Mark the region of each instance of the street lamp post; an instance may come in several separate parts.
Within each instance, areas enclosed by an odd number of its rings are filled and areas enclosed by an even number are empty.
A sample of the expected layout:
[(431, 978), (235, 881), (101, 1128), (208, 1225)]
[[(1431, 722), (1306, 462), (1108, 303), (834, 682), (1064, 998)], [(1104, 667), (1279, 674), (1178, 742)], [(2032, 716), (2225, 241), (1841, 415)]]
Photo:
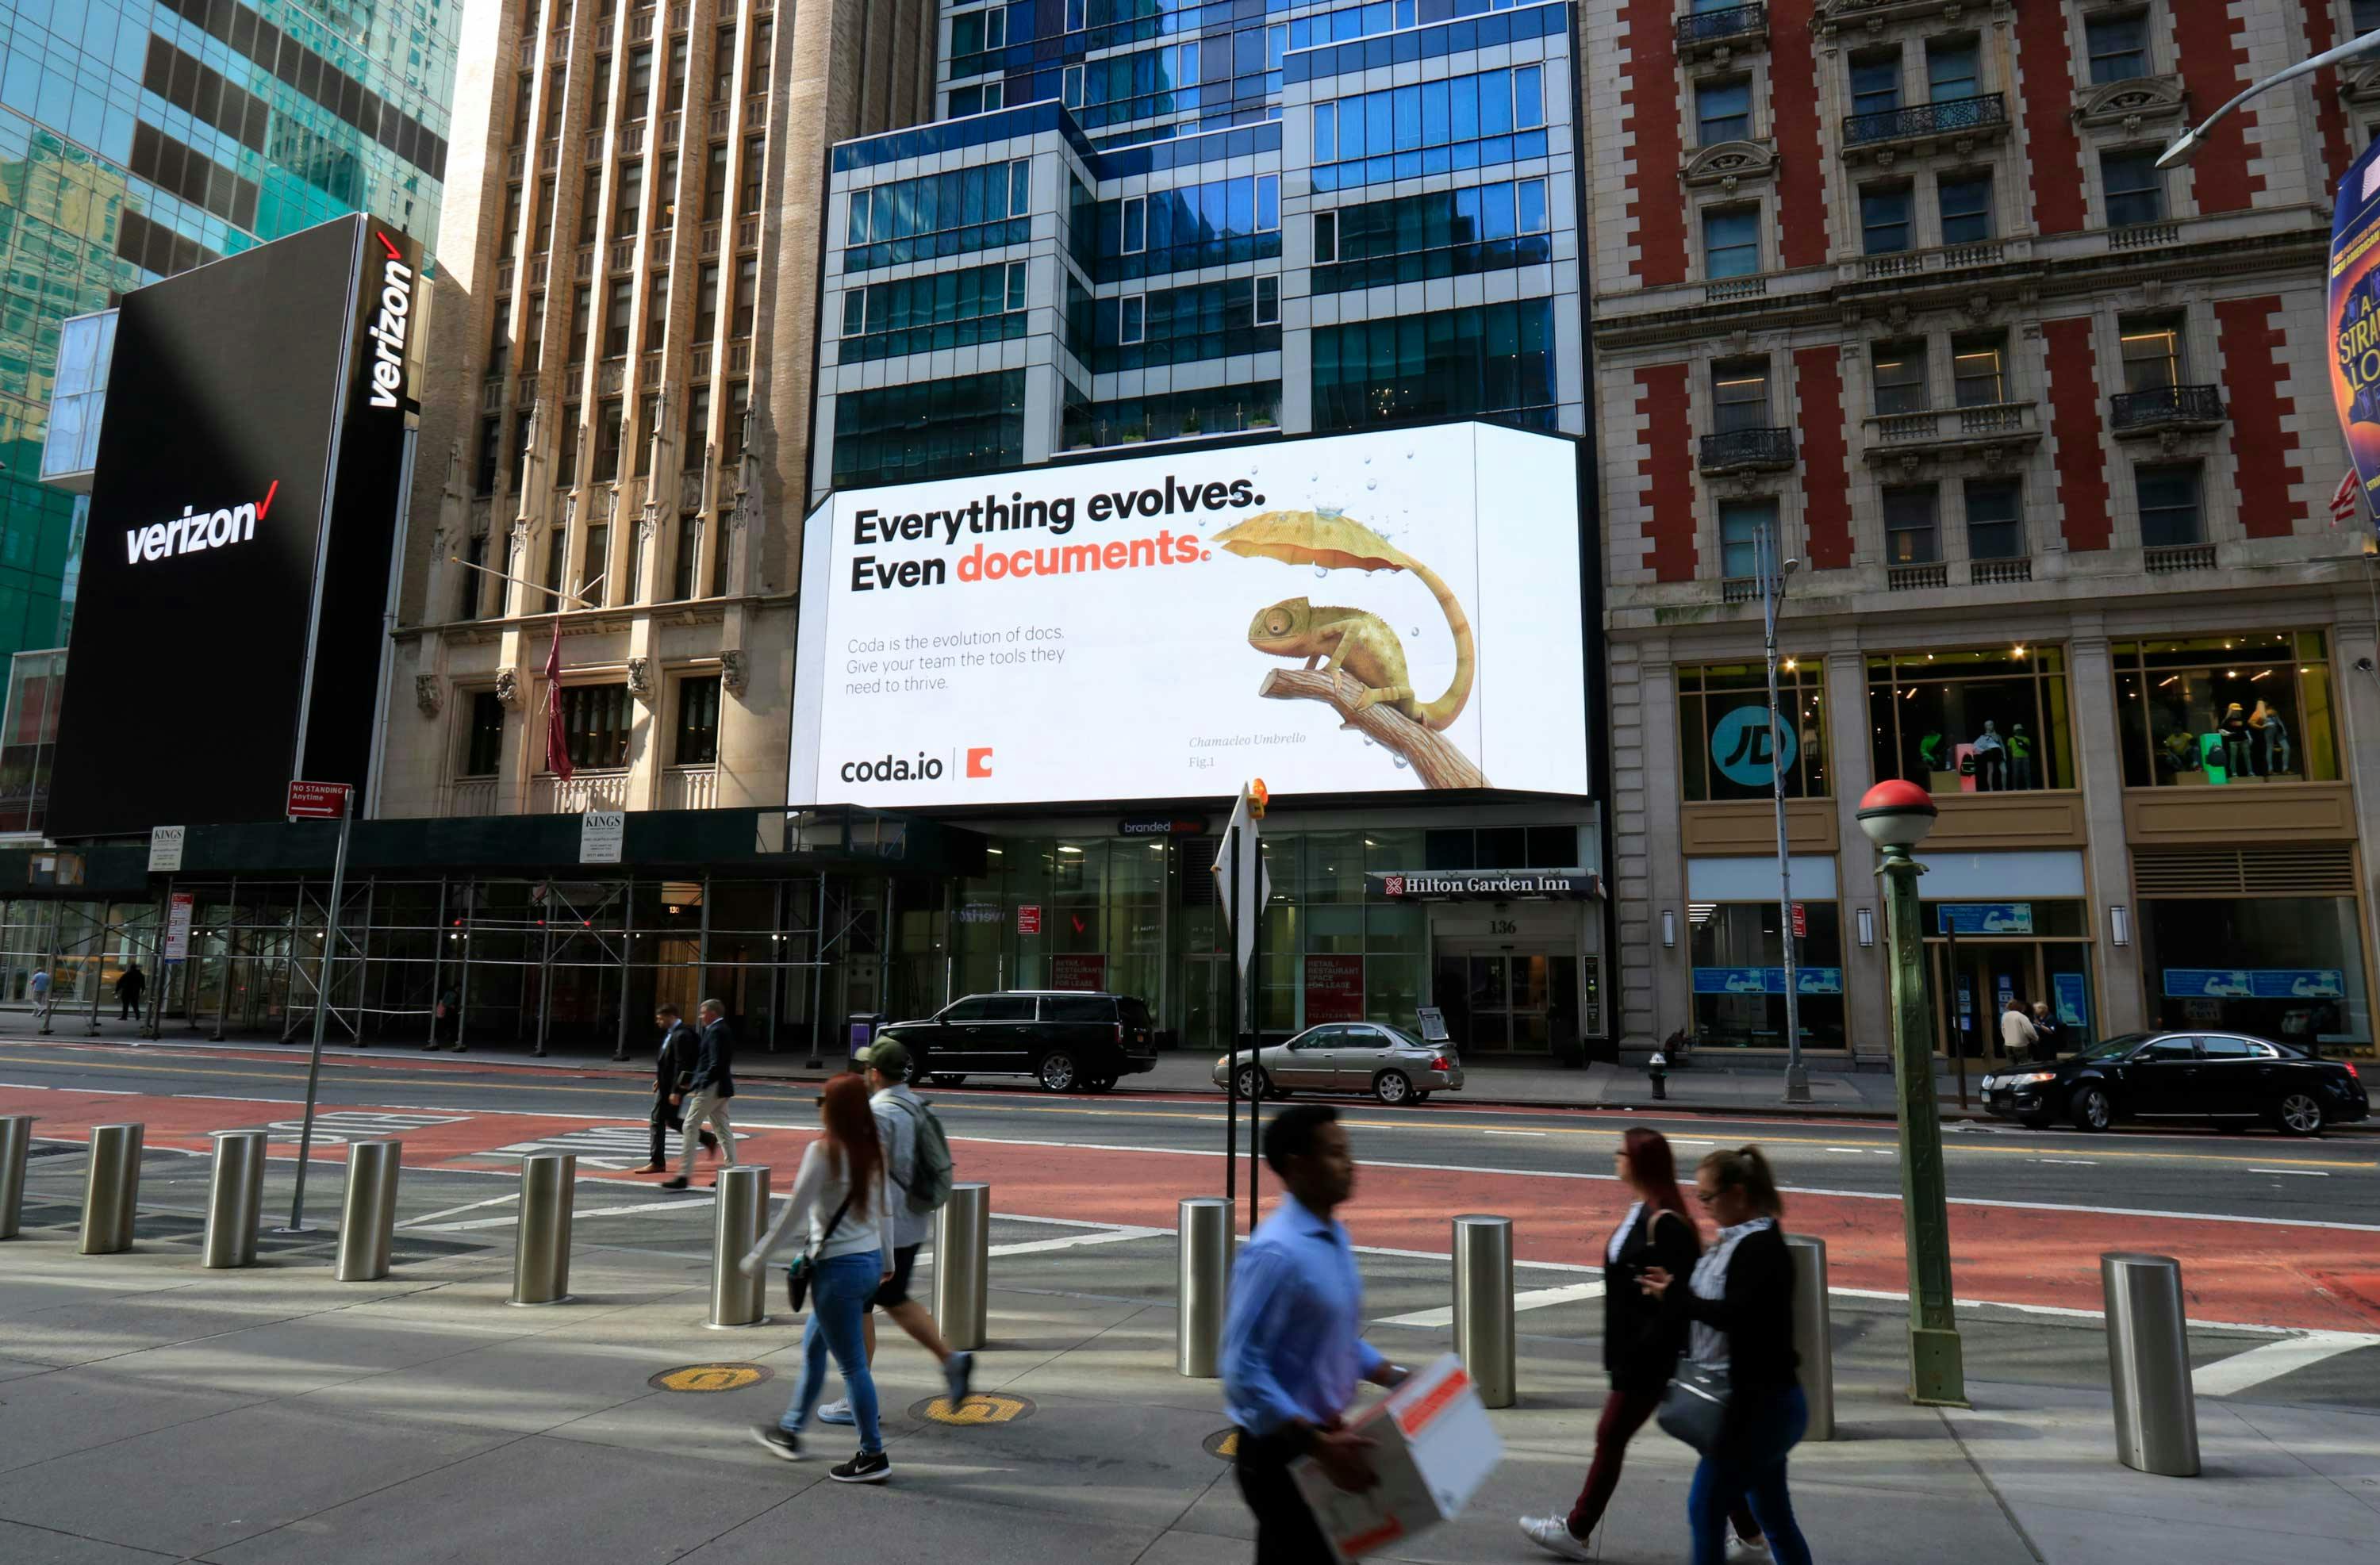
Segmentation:
[(2155, 166), (2165, 169), (2188, 159), (2215, 126), (2239, 106), (2272, 88), (2341, 61), (2380, 48), (2380, 30), (2375, 30), (2346, 43), (2296, 64), (2247, 88), (2221, 105), (2204, 121), (2185, 130), (2159, 154)]
[(1859, 824), (1882, 853), (1888, 949), (1892, 964), (1893, 1037), (1909, 1298), (1910, 1398), (1917, 1405), (1966, 1406), (1961, 1342), (1956, 1324), (1948, 1232), (1946, 1181), (1925, 985), (1917, 876), (1924, 871), (1911, 855), (1933, 826), (1937, 811), (1925, 790), (1905, 780), (1880, 782), (1863, 797), (1858, 814)]
[(1782, 559), (1775, 524), (1764, 522), (1755, 536), (1756, 564), (1763, 600), (1770, 758), (1779, 886), (1780, 942), (1783, 957), (1785, 1019), (1788, 1046), (1784, 1101), (1803, 1104), (1811, 1100), (1807, 1073), (1802, 1055), (1798, 1012), (1798, 977), (1793, 928), (1785, 774), (1785, 733), (1779, 703), (1778, 625), (1786, 579), (1798, 566), (1798, 561)]

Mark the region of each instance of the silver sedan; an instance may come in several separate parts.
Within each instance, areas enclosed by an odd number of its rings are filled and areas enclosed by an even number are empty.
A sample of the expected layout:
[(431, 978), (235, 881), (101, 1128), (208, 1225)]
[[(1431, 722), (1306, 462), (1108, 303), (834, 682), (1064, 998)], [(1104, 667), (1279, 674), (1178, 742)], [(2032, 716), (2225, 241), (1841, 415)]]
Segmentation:
[(1254, 1052), (1239, 1050), (1217, 1060), (1210, 1077), (1217, 1086), (1226, 1086), (1236, 1064), (1241, 1096), (1285, 1097), (1295, 1091), (1371, 1096), (1390, 1105), (1422, 1102), (1434, 1091), (1462, 1089), (1464, 1073), (1452, 1049), (1429, 1044), (1400, 1028), (1373, 1023), (1333, 1023), (1311, 1026), (1283, 1043)]

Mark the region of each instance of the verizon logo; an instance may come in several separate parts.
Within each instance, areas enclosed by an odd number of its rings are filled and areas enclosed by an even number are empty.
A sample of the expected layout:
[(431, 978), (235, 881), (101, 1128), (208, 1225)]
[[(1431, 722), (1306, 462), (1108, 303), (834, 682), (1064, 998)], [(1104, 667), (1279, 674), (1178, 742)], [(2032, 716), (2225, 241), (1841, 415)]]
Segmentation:
[(180, 518), (127, 530), (128, 564), (135, 564), (252, 540), (258, 522), (267, 516), (279, 486), (275, 479), (261, 500), (206, 513), (187, 505)]
[(404, 356), (407, 337), (414, 273), (401, 262), (397, 249), (384, 234), (374, 233), (386, 253), (381, 307), (366, 334), (377, 343), (377, 357), (371, 367), (371, 407), (396, 409), (403, 383)]

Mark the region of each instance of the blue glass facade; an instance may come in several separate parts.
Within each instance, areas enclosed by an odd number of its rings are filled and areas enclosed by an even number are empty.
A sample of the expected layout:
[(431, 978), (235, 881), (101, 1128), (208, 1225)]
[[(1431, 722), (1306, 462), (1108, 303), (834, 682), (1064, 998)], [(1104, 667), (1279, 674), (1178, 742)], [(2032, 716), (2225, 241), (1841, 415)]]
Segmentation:
[(64, 643), (83, 501), (37, 481), (64, 320), (109, 307), (121, 292), (359, 209), (435, 246), (461, 0), (385, 0), (313, 10), (273, 0), (0, 0), (0, 654)]
[[(831, 156), (827, 308), (844, 331), (821, 344), (814, 495), (864, 474), (913, 478), (1158, 440), (1273, 430), (1295, 433), (1475, 414), (1573, 434), (1585, 432), (1585, 351), (1572, 6), (1559, 0), (1023, 0), (1005, 6), (948, 0), (941, 6), (940, 121), (837, 146)], [(925, 438), (904, 421), (933, 420), (952, 384), (990, 389), (962, 438)], [(997, 300), (958, 278), (998, 271)]]

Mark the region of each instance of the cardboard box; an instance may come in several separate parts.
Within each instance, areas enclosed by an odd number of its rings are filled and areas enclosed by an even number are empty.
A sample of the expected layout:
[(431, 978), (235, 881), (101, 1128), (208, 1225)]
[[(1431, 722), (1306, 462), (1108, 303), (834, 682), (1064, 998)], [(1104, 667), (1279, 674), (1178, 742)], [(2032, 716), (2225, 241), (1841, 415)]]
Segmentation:
[(1367, 1457), (1380, 1483), (1358, 1495), (1338, 1489), (1309, 1457), (1292, 1469), (1296, 1483), (1341, 1559), (1353, 1560), (1380, 1551), (1459, 1514), (1500, 1460), (1503, 1446), (1460, 1358), (1450, 1353), (1414, 1374), (1388, 1398), (1365, 1411), (1351, 1425), (1375, 1443)]

